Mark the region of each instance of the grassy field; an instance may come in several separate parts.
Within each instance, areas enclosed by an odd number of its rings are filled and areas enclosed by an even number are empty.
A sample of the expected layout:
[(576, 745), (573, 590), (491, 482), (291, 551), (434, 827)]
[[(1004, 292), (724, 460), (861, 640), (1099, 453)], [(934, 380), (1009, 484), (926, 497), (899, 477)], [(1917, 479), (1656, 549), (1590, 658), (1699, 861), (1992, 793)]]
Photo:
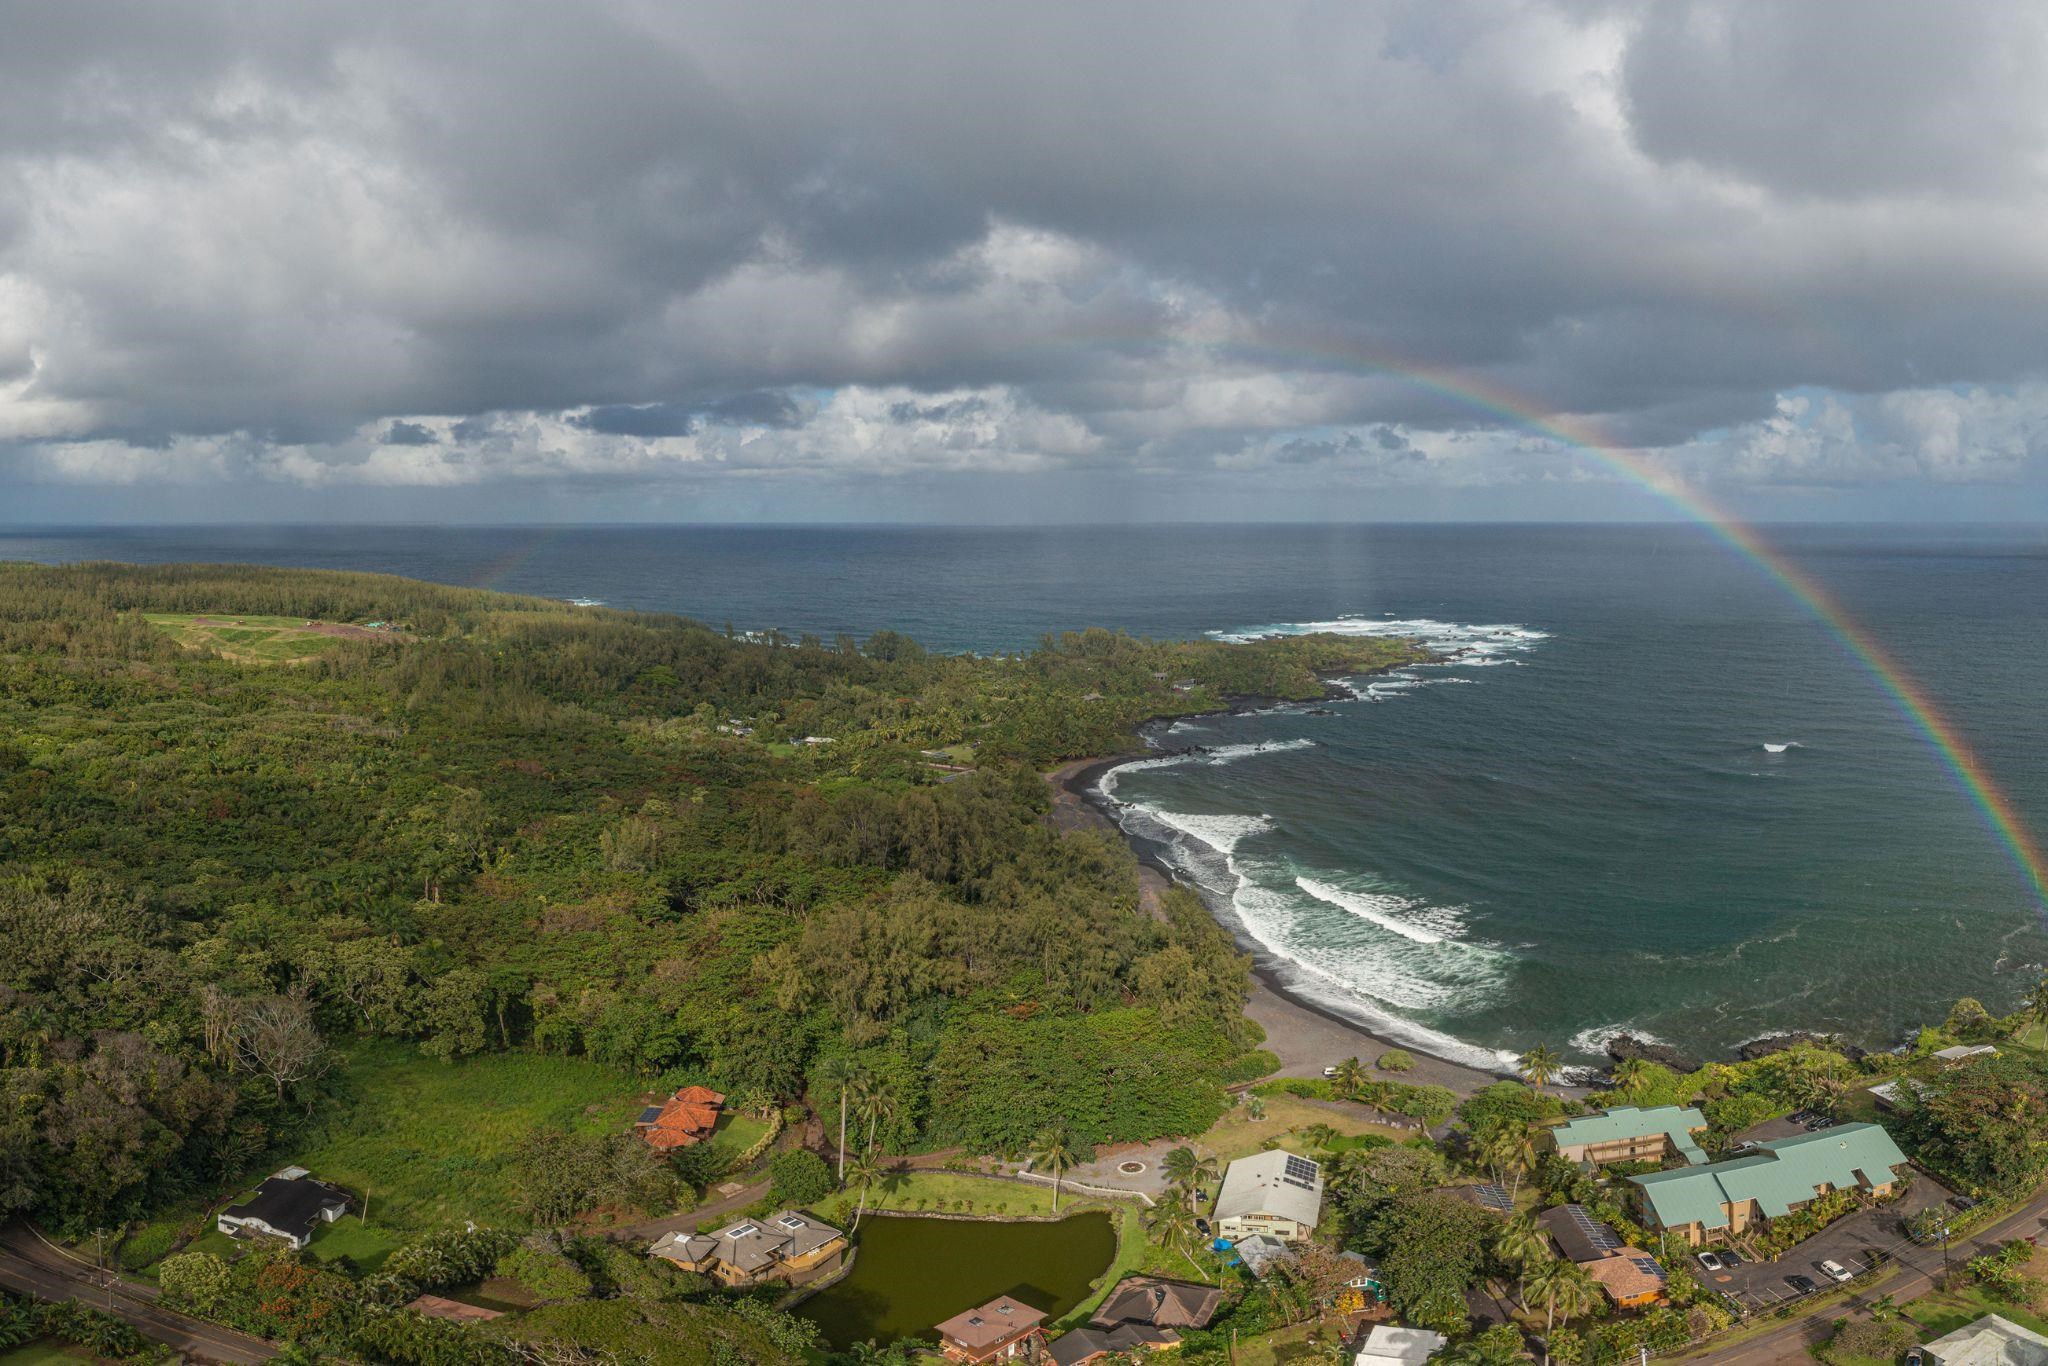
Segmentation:
[(46, 1339), (39, 1339), (8, 1350), (0, 1351), (0, 1366), (80, 1366), (97, 1360), (90, 1351), (82, 1347)]
[[(950, 1212), (986, 1215), (1049, 1215), (1054, 1213), (1052, 1188), (1022, 1182), (943, 1171), (908, 1172), (888, 1186), (878, 1186), (868, 1194), (867, 1208), (914, 1212)], [(828, 1220), (851, 1222), (858, 1196), (844, 1192), (828, 1197), (818, 1212)], [(1086, 1208), (1114, 1207), (1116, 1203), (1064, 1190), (1059, 1201), (1059, 1214)]]
[[(1301, 1136), (1300, 1130), (1325, 1123), (1347, 1138), (1374, 1133), (1398, 1140), (1412, 1136), (1297, 1097), (1276, 1095), (1263, 1098), (1265, 1118), (1253, 1121), (1244, 1107), (1234, 1108), (1197, 1140), (1195, 1146), (1225, 1162), (1264, 1151), (1269, 1143), (1304, 1156), (1315, 1156), (1317, 1150)], [(1338, 1149), (1356, 1145), (1339, 1142)]]
[(2048, 1318), (1988, 1295), (1979, 1285), (1957, 1283), (1945, 1291), (1938, 1290), (1904, 1305), (1906, 1316), (1922, 1328), (1922, 1341), (1931, 1341), (1987, 1314), (1995, 1313), (2032, 1330), (2048, 1334)]
[[(192, 614), (145, 614), (149, 623), (190, 648), (213, 650), (226, 657), (247, 662), (290, 662), (322, 653), (349, 635), (367, 636), (372, 633), (345, 624), (311, 623), (302, 618)], [(318, 624), (326, 630), (308, 629)]]
[[(487, 1055), (450, 1064), (435, 1061), (400, 1043), (377, 1043), (349, 1050), (343, 1088), (349, 1097), (305, 1145), (246, 1177), (247, 1190), (285, 1159), (368, 1200), (367, 1219), (351, 1216), (317, 1232), (308, 1252), (319, 1259), (347, 1256), (369, 1269), (413, 1234), (471, 1221), (515, 1227), (521, 1222), (509, 1188), (512, 1160), (529, 1134), (543, 1125), (590, 1133), (623, 1129), (639, 1110), (640, 1084), (632, 1077), (579, 1060), (518, 1053)], [(185, 1235), (192, 1250), (229, 1251), (233, 1243), (211, 1228), (204, 1202), (193, 1202), (132, 1231), (118, 1255), (125, 1268), (143, 1272)]]

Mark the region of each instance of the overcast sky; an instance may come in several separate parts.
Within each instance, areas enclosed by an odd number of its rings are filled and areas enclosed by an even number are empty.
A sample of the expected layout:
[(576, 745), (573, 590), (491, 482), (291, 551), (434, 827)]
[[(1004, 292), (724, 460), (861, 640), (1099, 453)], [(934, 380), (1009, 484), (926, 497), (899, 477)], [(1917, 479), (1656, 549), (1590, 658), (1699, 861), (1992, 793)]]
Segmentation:
[(1047, 520), (1659, 516), (1660, 504), (1596, 458), (1444, 391), (1476, 384), (1596, 430), (1749, 514), (1799, 519), (2048, 517), (2048, 8), (2035, 3), (1797, 3), (985, 4), (235, 4), (0, 3), (0, 520)]

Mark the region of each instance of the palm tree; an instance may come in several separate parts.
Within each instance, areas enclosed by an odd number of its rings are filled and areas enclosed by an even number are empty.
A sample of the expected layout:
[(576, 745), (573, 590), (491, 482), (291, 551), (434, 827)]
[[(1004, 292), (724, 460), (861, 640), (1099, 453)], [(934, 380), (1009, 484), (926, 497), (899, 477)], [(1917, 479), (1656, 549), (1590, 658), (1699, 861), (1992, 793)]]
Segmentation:
[(1061, 1174), (1064, 1168), (1071, 1165), (1074, 1159), (1074, 1143), (1071, 1135), (1063, 1123), (1055, 1123), (1040, 1132), (1034, 1142), (1030, 1156), (1033, 1163), (1051, 1166), (1054, 1174), (1054, 1191), (1053, 1210), (1057, 1213), (1059, 1203)]
[(1214, 1159), (1201, 1156), (1190, 1147), (1184, 1145), (1168, 1151), (1161, 1160), (1161, 1169), (1177, 1189), (1182, 1192), (1192, 1206), (1199, 1194), (1202, 1184), (1216, 1175), (1217, 1167)]
[(1255, 1122), (1264, 1120), (1267, 1112), (1263, 1099), (1254, 1094), (1247, 1094), (1245, 1101), (1245, 1108), (1248, 1117)]
[(864, 1151), (854, 1155), (847, 1165), (846, 1183), (858, 1189), (859, 1195), (853, 1230), (857, 1231), (864, 1212), (866, 1201), (873, 1187), (882, 1181), (885, 1175), (883, 1165), (871, 1151)]
[(864, 1083), (864, 1073), (857, 1063), (842, 1055), (834, 1055), (825, 1060), (821, 1069), (821, 1080), (834, 1085), (838, 1091), (839, 1117), (837, 1174), (842, 1186), (845, 1180), (846, 1158), (846, 1137), (850, 1092)]
[(1532, 1269), (1547, 1261), (1554, 1260), (1550, 1253), (1547, 1239), (1530, 1216), (1523, 1215), (1509, 1220), (1496, 1235), (1493, 1249), (1496, 1257), (1515, 1270), (1518, 1287), (1518, 1307), (1526, 1311), (1529, 1306), (1527, 1286)]
[(1155, 1207), (1145, 1215), (1145, 1224), (1154, 1241), (1165, 1250), (1180, 1253), (1194, 1271), (1198, 1279), (1202, 1276), (1201, 1270), (1194, 1260), (1191, 1250), (1199, 1236), (1192, 1212), (1177, 1201), (1167, 1201)]
[(1354, 1056), (1346, 1059), (1335, 1067), (1331, 1080), (1335, 1088), (1342, 1094), (1348, 1096), (1356, 1093), (1367, 1076), (1359, 1058)]
[(1528, 1280), (1530, 1302), (1543, 1305), (1546, 1311), (1546, 1339), (1550, 1334), (1560, 1314), (1567, 1321), (1596, 1307), (1601, 1293), (1597, 1284), (1590, 1275), (1577, 1265), (1562, 1259), (1554, 1259), (1532, 1268)]
[(867, 1126), (866, 1146), (868, 1151), (874, 1152), (879, 1125), (893, 1118), (896, 1112), (895, 1100), (878, 1086), (871, 1083), (864, 1087), (857, 1103), (857, 1111)]
[(1540, 1093), (1544, 1087), (1557, 1076), (1561, 1067), (1561, 1059), (1557, 1053), (1546, 1045), (1539, 1043), (1521, 1055), (1518, 1061), (1519, 1070), (1524, 1080)]
[(1304, 1141), (1316, 1149), (1327, 1150), (1340, 1135), (1335, 1127), (1327, 1123), (1317, 1122), (1303, 1127), (1299, 1132)]
[(1645, 1059), (1632, 1057), (1619, 1062), (1612, 1071), (1612, 1079), (1616, 1089), (1630, 1099), (1635, 1099), (1648, 1084), (1650, 1077), (1650, 1066)]

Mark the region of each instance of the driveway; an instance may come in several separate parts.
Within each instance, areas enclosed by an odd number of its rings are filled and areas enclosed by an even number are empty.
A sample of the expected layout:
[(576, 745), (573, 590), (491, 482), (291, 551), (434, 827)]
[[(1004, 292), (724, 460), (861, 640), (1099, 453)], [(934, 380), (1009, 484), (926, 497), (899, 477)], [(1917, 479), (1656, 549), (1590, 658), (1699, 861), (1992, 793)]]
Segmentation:
[(1746, 1313), (1775, 1308), (1811, 1292), (1796, 1291), (1787, 1278), (1802, 1274), (1823, 1290), (1833, 1288), (1833, 1281), (1818, 1267), (1821, 1260), (1833, 1260), (1857, 1275), (1895, 1254), (1898, 1245), (1906, 1241), (1905, 1221), (1918, 1212), (1947, 1201), (1951, 1193), (1931, 1177), (1918, 1173), (1904, 1198), (1890, 1206), (1860, 1210), (1835, 1222), (1773, 1262), (1747, 1261), (1730, 1271), (1707, 1273), (1694, 1260), (1693, 1268), (1703, 1282), (1739, 1301)]

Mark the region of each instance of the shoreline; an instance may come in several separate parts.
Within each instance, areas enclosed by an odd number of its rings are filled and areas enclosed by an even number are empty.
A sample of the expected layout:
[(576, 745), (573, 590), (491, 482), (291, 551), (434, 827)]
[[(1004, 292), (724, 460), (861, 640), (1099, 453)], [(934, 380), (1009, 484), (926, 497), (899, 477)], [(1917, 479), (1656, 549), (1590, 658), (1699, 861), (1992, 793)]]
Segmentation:
[[(1439, 1056), (1415, 1044), (1386, 1037), (1363, 1024), (1296, 992), (1270, 965), (1270, 952), (1219, 921), (1252, 959), (1252, 988), (1243, 1012), (1267, 1034), (1264, 1046), (1281, 1060), (1271, 1077), (1322, 1077), (1324, 1068), (1354, 1056), (1370, 1071), (1378, 1054), (1398, 1048), (1416, 1059), (1413, 1070), (1388, 1076), (1413, 1085), (1443, 1085), (1463, 1098), (1511, 1075), (1506, 1071), (1492, 1072)], [(1102, 777), (1117, 767), (1152, 756), (1141, 753), (1069, 761), (1046, 775), (1054, 794), (1054, 823), (1063, 829), (1108, 829), (1117, 833), (1138, 861), (1140, 908), (1157, 916), (1159, 898), (1170, 888), (1181, 885), (1196, 893), (1158, 853), (1126, 831), (1106, 808), (1096, 789)]]

